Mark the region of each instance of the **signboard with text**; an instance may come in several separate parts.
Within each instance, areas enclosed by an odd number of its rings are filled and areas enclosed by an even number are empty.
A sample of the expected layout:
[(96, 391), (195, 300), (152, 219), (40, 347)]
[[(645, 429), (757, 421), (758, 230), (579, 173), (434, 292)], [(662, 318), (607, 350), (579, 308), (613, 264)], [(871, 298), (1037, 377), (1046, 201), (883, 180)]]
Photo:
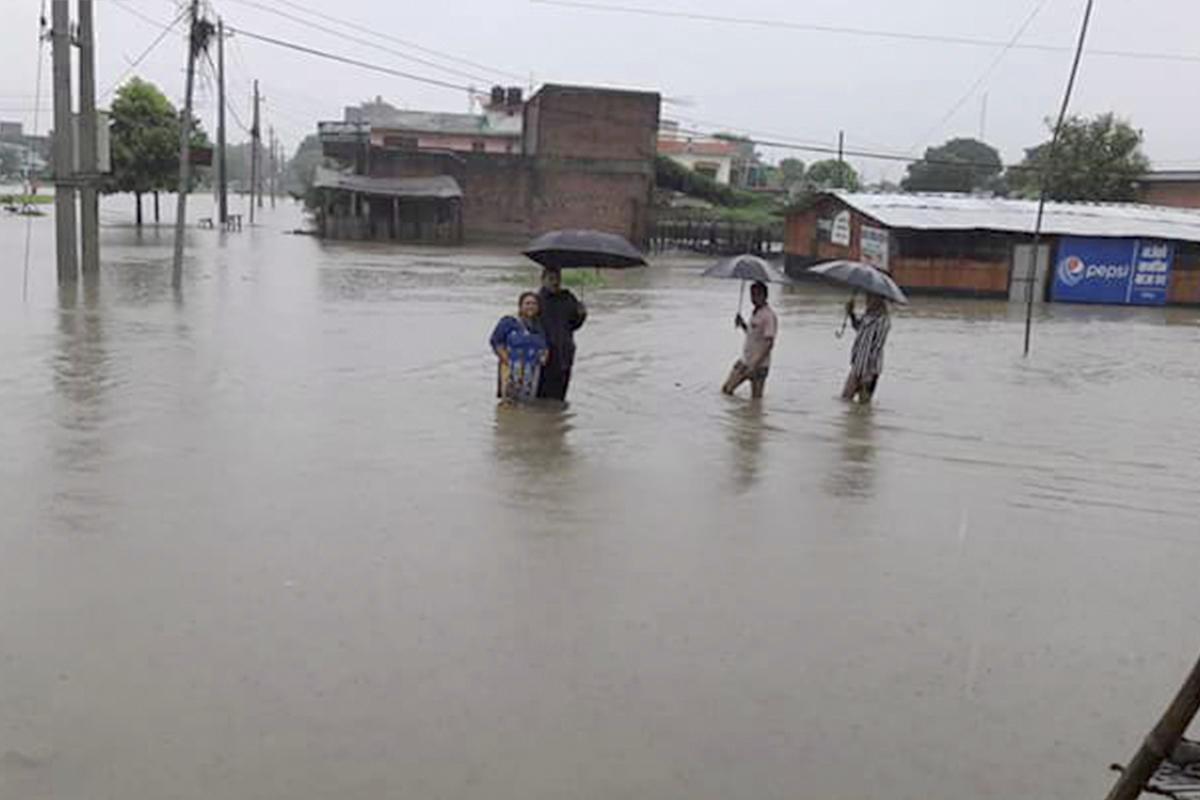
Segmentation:
[(1051, 294), (1051, 300), (1063, 302), (1147, 305), (1162, 305), (1166, 303), (1174, 245), (1168, 242), (1153, 240), (1062, 237), (1059, 242)]
[(889, 232), (885, 229), (864, 225), (860, 225), (860, 256), (862, 261), (877, 267), (886, 272), (889, 271)]
[(831, 229), (830, 240), (833, 244), (844, 246), (849, 246), (851, 233), (851, 216), (849, 211), (843, 210), (834, 216)]

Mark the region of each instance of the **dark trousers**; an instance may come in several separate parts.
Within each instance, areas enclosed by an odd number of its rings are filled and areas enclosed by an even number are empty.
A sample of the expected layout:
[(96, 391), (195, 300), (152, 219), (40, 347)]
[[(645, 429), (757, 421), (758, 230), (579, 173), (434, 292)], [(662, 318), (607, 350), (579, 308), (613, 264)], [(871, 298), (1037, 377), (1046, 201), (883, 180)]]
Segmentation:
[(571, 367), (556, 366), (553, 362), (544, 366), (541, 372), (538, 397), (563, 401), (566, 397), (571, 375)]

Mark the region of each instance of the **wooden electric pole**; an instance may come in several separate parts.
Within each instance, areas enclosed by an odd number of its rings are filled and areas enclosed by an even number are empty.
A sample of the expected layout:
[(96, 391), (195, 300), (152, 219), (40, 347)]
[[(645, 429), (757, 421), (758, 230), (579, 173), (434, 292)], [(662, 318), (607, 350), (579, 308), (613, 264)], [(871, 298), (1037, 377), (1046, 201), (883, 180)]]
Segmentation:
[(217, 173), (218, 219), (223, 229), (228, 221), (226, 138), (226, 115), (223, 20), (217, 19), (217, 45), (218, 57), (217, 61), (218, 105), (218, 131)]
[(257, 192), (258, 204), (261, 208), (261, 195), (258, 182), (260, 134), (260, 99), (257, 78), (253, 84), (253, 115), (251, 131), (251, 160), (249, 220), (252, 225), (255, 220), (255, 201)]
[(78, 277), (78, 267), (76, 243), (76, 216), (74, 178), (74, 152), (72, 132), (71, 69), (71, 42), (68, 0), (52, 0), (52, 60), (54, 111), (54, 131), (53, 150), (55, 190), (56, 261), (58, 284), (76, 281)]
[(99, 174), (95, 80), (94, 26), (93, 0), (78, 0), (79, 81), (79, 160), (81, 243), (82, 271), (84, 275), (96, 275), (99, 270), (99, 224), (98, 191)]
[(181, 115), (179, 152), (180, 156), (173, 264), (172, 275), (172, 287), (177, 290), (182, 287), (182, 267), (186, 221), (186, 204), (190, 180), (190, 146), (196, 49), (198, 32), (197, 28), (199, 0), (191, 0), (189, 15), (184, 107)]
[(1146, 785), (1160, 765), (1177, 747), (1200, 708), (1200, 659), (1198, 659), (1184, 683), (1154, 728), (1142, 743), (1108, 795), (1106, 800), (1136, 800), (1142, 793)]

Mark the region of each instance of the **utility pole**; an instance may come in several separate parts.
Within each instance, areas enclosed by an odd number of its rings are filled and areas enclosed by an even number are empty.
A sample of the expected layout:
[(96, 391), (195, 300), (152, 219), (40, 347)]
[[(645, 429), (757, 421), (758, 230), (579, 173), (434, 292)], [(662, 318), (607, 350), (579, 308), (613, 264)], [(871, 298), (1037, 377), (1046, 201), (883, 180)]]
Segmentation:
[(191, 0), (189, 15), (184, 108), (182, 112), (180, 128), (180, 158), (176, 216), (172, 283), (173, 289), (180, 290), (182, 283), (182, 267), (186, 219), (186, 204), (190, 180), (190, 145), (197, 36), (197, 23), (199, 0)]
[(99, 227), (98, 190), (99, 170), (97, 146), (97, 123), (95, 87), (94, 19), (93, 0), (78, 0), (79, 81), (79, 177), (82, 181), (80, 193), (81, 249), (83, 275), (95, 276), (99, 270)]
[(271, 200), (271, 208), (274, 209), (276, 205), (277, 181), (278, 175), (277, 168), (276, 147), (277, 143), (275, 137), (273, 126), (269, 126), (269, 188)]
[(988, 94), (986, 91), (981, 98), (981, 106), (979, 132), (979, 140), (985, 142), (988, 98)]
[(838, 139), (838, 150), (837, 157), (839, 164), (844, 163), (844, 131), (839, 130)]
[[(251, 162), (249, 220), (250, 224), (254, 225), (255, 215), (254, 209), (258, 181), (260, 130), (260, 99), (257, 78), (253, 83), (253, 117), (251, 131)], [(258, 194), (259, 207), (261, 207), (261, 193)]]
[(218, 201), (218, 218), (223, 230), (228, 220), (226, 141), (226, 115), (223, 20), (219, 18), (217, 24), (218, 74), (218, 129), (217, 133), (218, 143), (217, 165)]
[(71, 89), (71, 44), (69, 12), (69, 0), (52, 0), (52, 62), (54, 101), (54, 135), (53, 148), (55, 191), (56, 253), (57, 277), (59, 285), (77, 280), (78, 268), (76, 245), (76, 223), (75, 190), (72, 182), (74, 153), (72, 132)]

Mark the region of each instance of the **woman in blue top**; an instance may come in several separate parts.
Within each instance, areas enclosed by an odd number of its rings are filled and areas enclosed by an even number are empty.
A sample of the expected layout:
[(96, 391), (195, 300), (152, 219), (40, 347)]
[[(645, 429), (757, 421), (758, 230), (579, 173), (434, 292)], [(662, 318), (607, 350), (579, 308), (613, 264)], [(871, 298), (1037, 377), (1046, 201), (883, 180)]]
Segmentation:
[(507, 402), (526, 401), (536, 397), (541, 369), (546, 362), (549, 354), (548, 344), (539, 323), (540, 301), (535, 292), (525, 292), (520, 295), (518, 303), (518, 315), (501, 317), (490, 338), (491, 347), (498, 357), (498, 372), (497, 395)]

